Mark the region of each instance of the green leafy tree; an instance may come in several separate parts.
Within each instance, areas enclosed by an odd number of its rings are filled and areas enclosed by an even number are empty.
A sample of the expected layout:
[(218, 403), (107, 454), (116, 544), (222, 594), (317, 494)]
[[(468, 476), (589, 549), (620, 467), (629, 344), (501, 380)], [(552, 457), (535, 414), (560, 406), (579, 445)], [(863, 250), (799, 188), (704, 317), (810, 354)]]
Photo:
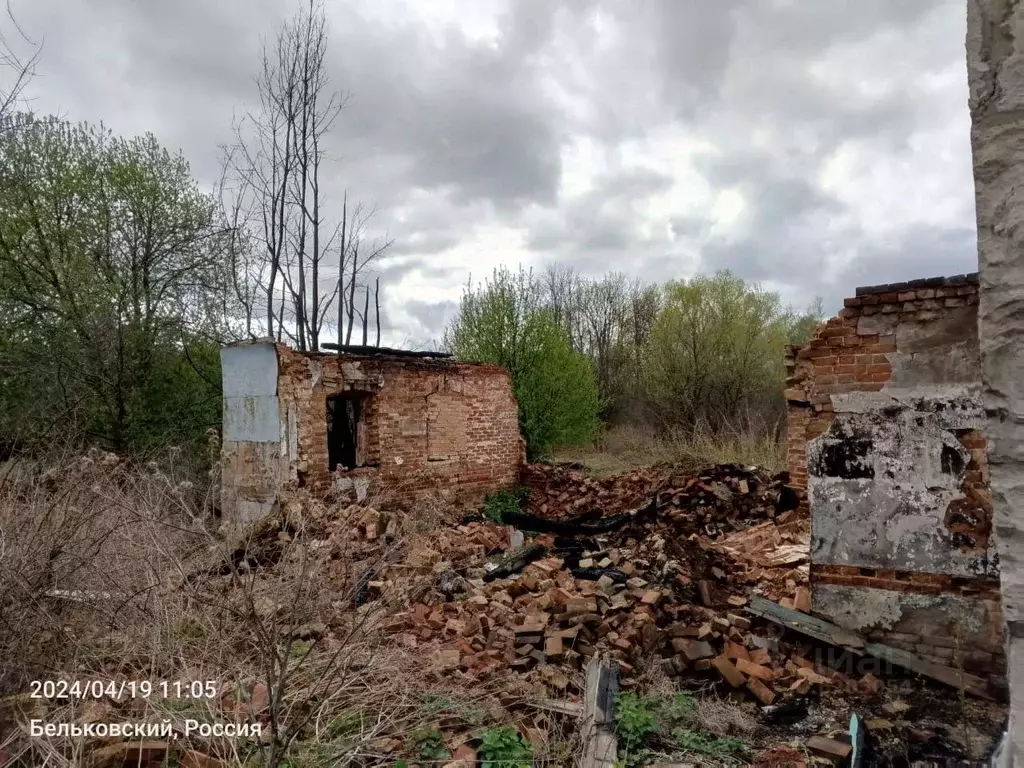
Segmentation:
[(219, 398), (219, 373), (212, 349), (227, 335), (228, 297), (222, 233), (215, 227), (213, 201), (199, 191), (185, 160), (164, 150), (151, 135), (130, 139), (117, 138), (104, 128), (21, 116), (19, 130), (0, 133), (0, 165), (6, 176), (0, 188), (0, 321), (7, 332), (0, 344), (0, 435), (20, 443), (54, 428), (67, 438), (75, 429), (117, 451), (133, 450), (167, 435), (194, 437), (218, 422), (209, 404)]
[(499, 364), (510, 372), (519, 408), (520, 426), (527, 443), (528, 457), (532, 460), (546, 456), (554, 446), (584, 444), (595, 438), (599, 424), (600, 401), (591, 365), (586, 356), (574, 350), (567, 334), (543, 299), (541, 288), (531, 273), (520, 269), (516, 274), (503, 268), (495, 271), (491, 279), (478, 287), (467, 286), (461, 301), (460, 311), (445, 333), (445, 346), (460, 358)]
[(784, 350), (790, 328), (790, 320), (777, 295), (750, 284), (725, 270), (711, 277), (700, 276), (689, 281), (669, 282), (664, 289), (663, 307), (653, 327), (648, 365), (648, 378), (657, 407), (665, 424), (686, 426), (703, 425), (718, 428), (748, 411), (764, 414), (771, 407), (780, 408)]

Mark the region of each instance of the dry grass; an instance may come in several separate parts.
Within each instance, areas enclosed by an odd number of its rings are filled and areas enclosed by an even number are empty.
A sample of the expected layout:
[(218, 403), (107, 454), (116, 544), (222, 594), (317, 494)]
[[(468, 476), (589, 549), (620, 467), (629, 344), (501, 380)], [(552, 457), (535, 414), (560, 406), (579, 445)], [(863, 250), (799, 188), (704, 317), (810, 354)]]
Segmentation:
[(652, 430), (629, 425), (620, 425), (608, 429), (597, 446), (583, 448), (565, 448), (556, 453), (555, 460), (581, 463), (591, 474), (602, 476), (621, 473), (633, 468), (663, 463), (675, 464), (687, 470), (697, 470), (711, 465), (732, 463), (762, 467), (771, 472), (781, 471), (785, 466), (785, 444), (774, 437), (771, 430), (742, 430), (724, 429), (714, 433), (707, 429), (677, 430), (659, 436)]
[[(334, 505), (322, 499), (298, 497), (282, 505), (277, 523), (250, 537), (247, 558), (230, 558), (234, 548), (215, 536), (218, 523), (204, 495), (172, 470), (128, 465), (111, 455), (95, 454), (65, 462), (42, 476), (0, 486), (0, 525), (6, 547), (0, 562), (0, 762), (59, 767), (85, 764), (86, 744), (70, 738), (28, 738), (28, 721), (35, 717), (47, 722), (171, 722), (178, 733), (175, 750), (195, 749), (223, 760), (225, 766), (276, 766), (394, 765), (399, 756), (421, 764), (416, 733), (440, 725), (451, 731), (478, 732), (492, 723), (507, 722), (528, 731), (511, 704), (534, 695), (516, 679), (493, 679), (472, 688), (441, 673), (429, 648), (405, 649), (383, 642), (373, 628), (382, 614), (402, 606), (403, 596), (386, 592), (371, 603), (361, 601), (368, 574), (378, 574), (404, 559), (406, 538), (402, 531), (364, 552), (350, 534), (364, 508)], [(216, 697), (196, 700), (163, 695), (160, 690), (136, 699), (46, 702), (25, 697), (32, 679), (215, 681)], [(529, 719), (538, 762), (569, 766), (579, 747), (571, 742), (576, 724), (554, 715), (538, 729), (536, 718)], [(264, 722), (263, 738), (182, 737), (187, 718), (200, 722)], [(441, 498), (428, 511), (439, 524), (451, 513)]]
[(689, 433), (677, 432), (666, 439), (668, 453), (673, 463), (696, 470), (709, 465), (726, 464), (735, 464), (760, 467), (771, 472), (781, 471), (786, 466), (785, 444), (769, 433), (755, 432), (738, 432), (730, 430), (714, 433), (704, 430), (695, 430)]

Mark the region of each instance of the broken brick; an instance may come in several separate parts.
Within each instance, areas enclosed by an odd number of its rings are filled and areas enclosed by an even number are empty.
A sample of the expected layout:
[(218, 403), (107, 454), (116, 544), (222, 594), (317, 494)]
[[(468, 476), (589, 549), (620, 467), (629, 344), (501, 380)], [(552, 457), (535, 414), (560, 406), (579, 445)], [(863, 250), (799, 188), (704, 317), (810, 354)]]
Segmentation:
[(656, 606), (661, 599), (662, 596), (660, 591), (656, 590), (650, 590), (644, 593), (640, 603), (647, 605)]
[(852, 750), (852, 745), (821, 736), (815, 736), (807, 741), (806, 746), (808, 750), (814, 754), (825, 758), (835, 762), (840, 762), (846, 759)]
[(752, 677), (746, 681), (746, 687), (765, 705), (771, 705), (775, 699), (775, 694), (756, 677)]
[[(715, 653), (708, 642), (685, 639), (678, 639), (673, 642), (673, 645), (684, 658), (691, 662), (701, 659), (713, 657)], [(677, 647), (676, 643), (680, 644)]]
[(756, 664), (767, 665), (771, 663), (771, 655), (766, 649), (758, 648), (748, 652), (748, 656), (749, 660)]
[(713, 605), (713, 601), (710, 582), (704, 580), (698, 581), (698, 589), (701, 600), (704, 605), (709, 607)]
[(794, 591), (793, 602), (793, 606), (795, 610), (807, 613), (811, 613), (811, 608), (810, 593), (808, 589), (804, 587), (799, 587)]
[(545, 644), (545, 656), (550, 659), (562, 657), (564, 651), (562, 639), (560, 636), (551, 636), (546, 639)]
[(736, 661), (736, 666), (739, 671), (751, 677), (757, 678), (761, 680), (772, 681), (774, 674), (770, 668), (760, 665), (754, 663), (745, 659), (740, 659)]
[(439, 662), (443, 670), (444, 669), (453, 669), (459, 666), (461, 658), (461, 653), (457, 650), (441, 650), (439, 654)]
[(746, 678), (737, 668), (733, 663), (723, 656), (718, 656), (713, 661), (713, 666), (717, 669), (721, 676), (735, 688), (743, 686), (746, 682)]
[(727, 614), (726, 618), (729, 624), (741, 630), (746, 630), (750, 628), (752, 622), (748, 618), (734, 614)]
[(735, 661), (738, 659), (749, 660), (750, 658), (749, 653), (745, 647), (735, 642), (729, 641), (727, 643), (723, 653), (728, 659)]
[(875, 676), (870, 673), (866, 673), (860, 680), (857, 685), (858, 689), (863, 693), (871, 696), (878, 695), (882, 687), (882, 682)]

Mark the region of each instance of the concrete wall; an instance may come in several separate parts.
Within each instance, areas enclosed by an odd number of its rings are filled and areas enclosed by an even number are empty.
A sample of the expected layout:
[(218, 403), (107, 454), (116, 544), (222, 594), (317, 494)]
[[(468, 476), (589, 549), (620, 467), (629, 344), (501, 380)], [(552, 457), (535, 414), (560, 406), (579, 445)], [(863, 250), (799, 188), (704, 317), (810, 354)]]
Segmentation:
[(1024, 225), (1024, 69), (1021, 65), (1024, 40), (1024, 6), (1008, 0), (968, 0), (966, 49), (971, 117), (981, 292), (979, 319), (990, 461), (995, 533), (1001, 559), (1003, 609), (1006, 621), (1010, 667), (1012, 761), (1024, 766), (1024, 531)]
[(283, 441), (277, 385), (278, 368), (276, 351), (270, 343), (241, 345), (223, 348), (221, 354), (223, 389), (222, 483), (221, 503), (223, 519), (229, 528), (246, 525), (266, 515), (271, 509), (277, 497), (278, 488), (286, 478), (287, 446)]
[[(984, 436), (985, 414), (981, 404), (980, 356), (977, 332), (978, 277), (972, 275), (858, 289), (839, 315), (820, 327), (807, 347), (790, 349), (788, 358), (789, 466), (794, 485), (804, 492), (803, 506), (812, 515), (811, 574), (813, 607), (846, 627), (905, 644), (916, 633), (927, 639), (911, 643), (920, 654), (942, 661), (957, 641), (983, 652), (970, 658), (972, 666), (999, 673), (1001, 636), (998, 594), (999, 561), (992, 544), (992, 507)], [(907, 631), (916, 624), (932, 628), (923, 634)]]
[[(304, 487), (319, 493), (361, 500), (371, 496), (409, 505), (432, 494), (457, 505), (478, 505), (487, 493), (516, 484), (521, 455), (517, 407), (508, 373), (500, 367), (439, 359), (299, 353), (284, 346), (264, 344), (229, 348), (224, 351), (225, 421), (225, 521), (248, 523), (271, 503), (279, 487)], [(327, 399), (338, 394), (358, 395), (362, 404), (359, 437), (361, 467), (333, 472), (329, 469)]]

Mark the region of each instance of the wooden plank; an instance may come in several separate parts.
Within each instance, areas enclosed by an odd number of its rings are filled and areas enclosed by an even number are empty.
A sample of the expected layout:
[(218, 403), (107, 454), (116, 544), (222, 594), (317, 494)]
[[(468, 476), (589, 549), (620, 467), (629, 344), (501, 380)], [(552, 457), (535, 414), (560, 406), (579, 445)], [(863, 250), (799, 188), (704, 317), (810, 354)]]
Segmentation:
[(826, 643), (840, 647), (859, 655), (867, 654), (963, 691), (979, 698), (994, 700), (986, 680), (956, 669), (924, 660), (908, 652), (878, 643), (868, 643), (856, 634), (818, 618), (787, 608), (755, 595), (746, 610), (753, 614)]
[(870, 643), (865, 647), (868, 654), (930, 678), (977, 697), (990, 700), (994, 700), (987, 682), (983, 679), (958, 669), (927, 661), (905, 651), (878, 643)]
[(527, 703), (535, 708), (567, 715), (574, 717), (581, 717), (583, 713), (583, 705), (577, 702), (562, 700), (545, 700), (532, 700)]
[(748, 612), (831, 645), (836, 645), (862, 655), (866, 644), (858, 637), (830, 623), (813, 616), (783, 606), (756, 595), (751, 595), (750, 604), (744, 609)]
[(618, 682), (617, 667), (595, 655), (587, 662), (582, 724), (585, 749), (580, 768), (614, 768), (617, 762), (617, 740), (615, 728), (615, 698), (618, 692)]

